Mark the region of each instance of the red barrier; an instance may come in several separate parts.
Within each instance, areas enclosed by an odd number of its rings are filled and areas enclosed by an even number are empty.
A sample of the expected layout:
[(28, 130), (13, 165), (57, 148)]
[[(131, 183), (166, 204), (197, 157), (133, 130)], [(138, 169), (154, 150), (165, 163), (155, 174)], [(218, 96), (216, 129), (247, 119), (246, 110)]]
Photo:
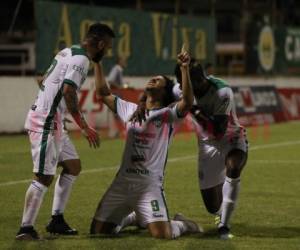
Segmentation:
[[(282, 122), (292, 120), (300, 120), (300, 88), (283, 88), (257, 87), (253, 86), (252, 88), (248, 87), (248, 92), (251, 93), (251, 102), (250, 102), (248, 97), (246, 101), (242, 98), (245, 96), (239, 94), (241, 90), (238, 88), (233, 88), (234, 91), (238, 114), (241, 125), (246, 126), (268, 125), (277, 122)], [(88, 89), (82, 89), (80, 95), (80, 105), (86, 116), (90, 124), (98, 128), (109, 128), (114, 127), (110, 124), (114, 119), (109, 119), (109, 114), (105, 105), (97, 100), (94, 90)], [(132, 89), (114, 89), (113, 93), (125, 100), (137, 103), (139, 98), (143, 91), (140, 89)], [(194, 130), (190, 117), (186, 117), (177, 130), (179, 132), (188, 132)], [(115, 119), (115, 125), (116, 129), (120, 129), (122, 127), (119, 121)], [(70, 129), (78, 129), (76, 125), (69, 125)], [(264, 96), (264, 98), (260, 98), (260, 94)], [(251, 103), (251, 109), (249, 109), (249, 103)], [(240, 87), (244, 90), (245, 88)]]
[(282, 111), (277, 114), (276, 115), (276, 121), (281, 122), (279, 121), (294, 120), (300, 120), (300, 88), (279, 88), (278, 91), (282, 106)]

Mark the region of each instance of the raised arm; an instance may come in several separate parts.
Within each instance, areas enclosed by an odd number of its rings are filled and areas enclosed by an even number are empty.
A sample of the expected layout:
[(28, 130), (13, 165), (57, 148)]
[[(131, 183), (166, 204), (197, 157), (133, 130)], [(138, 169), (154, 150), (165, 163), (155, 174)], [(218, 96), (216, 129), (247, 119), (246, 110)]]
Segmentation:
[(185, 115), (191, 108), (193, 104), (193, 97), (194, 99), (193, 93), (192, 86), (190, 78), (189, 68), (190, 58), (189, 54), (185, 51), (184, 46), (181, 52), (178, 56), (178, 61), (180, 65), (181, 74), (182, 78), (182, 98), (177, 104), (177, 110), (180, 115)]
[(81, 128), (83, 134), (87, 139), (90, 145), (94, 147), (94, 148), (99, 147), (99, 137), (96, 131), (88, 125), (83, 115), (80, 110), (79, 105), (78, 99), (75, 86), (69, 85), (70, 84), (65, 84), (63, 90), (63, 94), (66, 104), (68, 110), (71, 115), (75, 121), (77, 125)]
[(101, 63), (95, 63), (94, 66), (95, 81), (96, 91), (97, 95), (102, 98), (102, 100), (108, 107), (110, 109), (114, 112), (116, 112), (115, 103), (115, 99), (116, 97), (112, 95), (110, 89), (107, 84), (105, 79)]

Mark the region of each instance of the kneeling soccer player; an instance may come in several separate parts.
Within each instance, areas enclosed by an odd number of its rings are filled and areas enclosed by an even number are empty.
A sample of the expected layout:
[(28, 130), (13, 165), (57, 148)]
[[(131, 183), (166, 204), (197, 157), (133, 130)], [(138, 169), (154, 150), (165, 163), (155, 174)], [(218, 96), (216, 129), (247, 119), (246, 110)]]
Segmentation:
[[(218, 227), (218, 232), (221, 239), (229, 239), (233, 237), (230, 231), (229, 223), (237, 202), (240, 186), (240, 175), (247, 161), (248, 151), (248, 144), (245, 127), (241, 126), (237, 118), (233, 92), (229, 85), (221, 79), (211, 76), (206, 76), (200, 64), (195, 62), (189, 67), (195, 102), (191, 111), (197, 121), (198, 131), (197, 135), (199, 152), (198, 165), (200, 190), (203, 200), (208, 212), (216, 215), (216, 223)], [(180, 65), (176, 66), (175, 73), (178, 83), (182, 82), (180, 69)], [(180, 97), (180, 88), (177, 94)]]
[(183, 118), (192, 105), (193, 101), (193, 94), (189, 76), (189, 62), (190, 58), (187, 52), (183, 51), (178, 56), (178, 60), (181, 66), (183, 98), (172, 107), (168, 106), (174, 102), (172, 91), (173, 82), (165, 76), (158, 76), (154, 77), (147, 83), (145, 91), (147, 95), (146, 106), (149, 111), (149, 115), (145, 123), (140, 125), (129, 122), (129, 120), (136, 109), (137, 105), (133, 103), (125, 101), (111, 94), (106, 84), (102, 70), (101, 65), (97, 64), (95, 66), (96, 85), (97, 91), (101, 96), (103, 101), (112, 111), (116, 113), (125, 124), (127, 132), (126, 144), (120, 168), (113, 182), (103, 197), (98, 206), (91, 224), (90, 234), (113, 234), (122, 223), (123, 219), (127, 218), (135, 212), (137, 219), (142, 226), (145, 226), (153, 237), (170, 239), (175, 238), (185, 233), (195, 233), (200, 232), (198, 225), (194, 222), (187, 219), (181, 215), (176, 215), (174, 220), (169, 221), (168, 211), (163, 188), (164, 171), (166, 163), (168, 148), (173, 132), (173, 124)]

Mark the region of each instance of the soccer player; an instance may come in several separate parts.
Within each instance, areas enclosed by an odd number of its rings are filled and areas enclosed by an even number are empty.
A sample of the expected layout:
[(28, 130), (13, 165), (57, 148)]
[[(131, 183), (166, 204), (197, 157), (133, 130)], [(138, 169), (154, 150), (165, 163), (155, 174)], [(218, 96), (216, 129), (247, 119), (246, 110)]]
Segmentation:
[(25, 127), (28, 131), (32, 152), (34, 178), (26, 193), (25, 202), (21, 226), (19, 231), (16, 236), (17, 240), (35, 239), (39, 239), (38, 233), (35, 231), (34, 226), (43, 198), (55, 175), (57, 164), (59, 164), (63, 169), (56, 182), (55, 186), (52, 213), (52, 219), (45, 229), (51, 233), (70, 235), (78, 234), (76, 230), (71, 228), (65, 221), (63, 215), (71, 190), (73, 183), (80, 172), (81, 168), (81, 164), (76, 151), (68, 136), (63, 130), (63, 126), (64, 114), (67, 108), (91, 146), (95, 148), (99, 146), (99, 138), (97, 133), (93, 128), (89, 126), (79, 108), (77, 93), (87, 76), (90, 60), (98, 63), (107, 51), (112, 45), (113, 32), (107, 25), (96, 23), (90, 26), (85, 38), (81, 45), (75, 45), (69, 48), (65, 48), (56, 55), (51, 65), (45, 75), (37, 98), (27, 116)]
[[(240, 178), (241, 172), (247, 161), (248, 145), (245, 129), (239, 123), (236, 113), (233, 91), (224, 80), (210, 76), (207, 77), (200, 64), (195, 62), (190, 67), (190, 73), (195, 99), (191, 112), (196, 119), (198, 126), (197, 132), (199, 151), (198, 167), (199, 175), (199, 184), (203, 200), (208, 212), (217, 215), (216, 222), (218, 225), (218, 231), (221, 239), (229, 239), (233, 237), (230, 231), (229, 223), (233, 212), (236, 205), (240, 188)], [(181, 86), (182, 80), (180, 72), (180, 64), (175, 67), (175, 74), (178, 82)], [(181, 95), (180, 90), (177, 96)]]
[(191, 107), (193, 100), (193, 93), (189, 78), (189, 55), (185, 52), (181, 52), (178, 57), (180, 62), (180, 68), (182, 75), (182, 89), (183, 98), (173, 106), (169, 106), (174, 100), (172, 92), (173, 82), (168, 78), (164, 76), (157, 76), (150, 79), (146, 86), (146, 105), (149, 110), (149, 115), (145, 123), (141, 125), (131, 123), (129, 119), (138, 106), (134, 103), (128, 102), (112, 95), (106, 84), (102, 70), (101, 65), (95, 64), (96, 88), (104, 103), (114, 112), (118, 115), (125, 125), (127, 133), (126, 143), (120, 168), (115, 178), (103, 197), (98, 206), (91, 224), (90, 234), (96, 234), (100, 233), (109, 234), (115, 233), (118, 225), (121, 225), (123, 219), (130, 215), (135, 211), (137, 219), (141, 225), (147, 227), (152, 237), (169, 239), (175, 238), (186, 232), (194, 233), (199, 232), (199, 228), (197, 224), (187, 219), (181, 215), (176, 215), (174, 220), (169, 220), (168, 212), (163, 189), (164, 169), (166, 164), (168, 147), (172, 136), (174, 123), (182, 118)]

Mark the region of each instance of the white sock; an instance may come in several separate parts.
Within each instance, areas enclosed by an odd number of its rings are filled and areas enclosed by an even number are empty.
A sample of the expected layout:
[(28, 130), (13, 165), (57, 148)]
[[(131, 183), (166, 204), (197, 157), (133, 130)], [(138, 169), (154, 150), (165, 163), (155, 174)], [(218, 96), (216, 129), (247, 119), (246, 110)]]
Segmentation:
[(183, 223), (185, 222), (172, 220), (170, 222), (172, 233), (172, 238), (174, 239), (185, 233), (187, 230), (187, 226)]
[(37, 181), (33, 180), (28, 189), (25, 196), (25, 201), (22, 220), (21, 226), (23, 227), (28, 226), (33, 226), (35, 222), (45, 193), (46, 193), (48, 188), (44, 185), (40, 183)]
[(137, 225), (137, 221), (136, 214), (137, 213), (133, 212), (131, 213), (124, 218), (123, 219), (121, 222), (121, 224), (116, 226), (116, 228), (115, 228), (113, 233), (117, 234), (123, 229), (128, 226), (129, 226), (133, 225), (131, 226)]
[(122, 226), (122, 228), (126, 228), (124, 227), (131, 225), (136, 225), (137, 223), (136, 214), (137, 213), (133, 212), (131, 213), (123, 219), (120, 226)]
[(222, 206), (221, 221), (219, 227), (222, 226), (228, 226), (229, 224), (230, 219), (234, 210), (237, 200), (240, 188), (240, 179), (239, 177), (234, 179), (232, 178), (226, 177), (223, 186), (223, 199)]
[(63, 214), (64, 210), (65, 210), (66, 204), (69, 198), (73, 183), (76, 179), (78, 177), (73, 175), (67, 174), (60, 174), (58, 178), (57, 179), (55, 186), (53, 203), (52, 210), (52, 215), (56, 215)]

